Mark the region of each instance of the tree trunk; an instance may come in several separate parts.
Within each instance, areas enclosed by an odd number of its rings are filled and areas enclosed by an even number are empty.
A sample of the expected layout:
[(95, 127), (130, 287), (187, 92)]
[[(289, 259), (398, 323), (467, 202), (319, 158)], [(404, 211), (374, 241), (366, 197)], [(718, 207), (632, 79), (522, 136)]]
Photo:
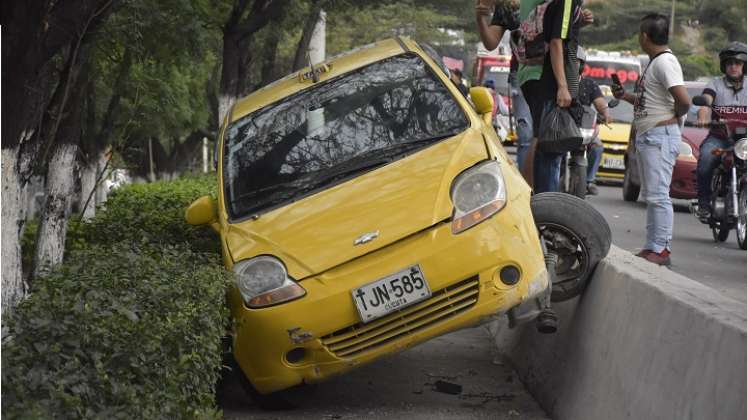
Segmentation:
[(2, 148), (2, 234), (1, 252), (2, 258), (2, 316), (5, 317), (9, 311), (21, 301), (25, 294), (25, 289), (23, 281), (21, 262), (20, 232), (22, 223), (21, 181), (17, 170), (19, 147), (13, 148)]
[(293, 67), (293, 71), (300, 70), (308, 65), (307, 55), (312, 36), (317, 25), (321, 17), (323, 7), (328, 3), (328, 0), (314, 0), (313, 3), (312, 9), (306, 20), (301, 38), (297, 47)]
[[(230, 16), (223, 29), (223, 62), (218, 100), (218, 126), (222, 125), (230, 109), (238, 98), (249, 93), (251, 84), (248, 77), (251, 60), (251, 48), (249, 48), (252, 36), (270, 23), (276, 21), (290, 2), (286, 0), (256, 0), (252, 2), (244, 1), (235, 2)], [(250, 11), (246, 13), (246, 7), (251, 4)]]
[(97, 173), (97, 179), (100, 179), (101, 181), (97, 187), (95, 194), (95, 201), (97, 206), (98, 206), (106, 202), (108, 197), (108, 189), (106, 185), (103, 181), (110, 175), (111, 168), (108, 164), (109, 160), (106, 153), (101, 153), (98, 157), (96, 161)]
[(47, 198), (44, 206), (38, 231), (33, 276), (35, 278), (61, 263), (64, 256), (64, 249), (67, 225), (69, 214), (69, 201), (74, 189), (73, 167), (78, 148), (76, 144), (64, 143), (56, 147), (48, 166), (48, 170), (46, 180)]
[(96, 201), (93, 196), (97, 187), (98, 163), (94, 160), (90, 161), (81, 168), (81, 206), (86, 206), (81, 209), (82, 216), (82, 220), (86, 221), (92, 219), (95, 215), (96, 205)]

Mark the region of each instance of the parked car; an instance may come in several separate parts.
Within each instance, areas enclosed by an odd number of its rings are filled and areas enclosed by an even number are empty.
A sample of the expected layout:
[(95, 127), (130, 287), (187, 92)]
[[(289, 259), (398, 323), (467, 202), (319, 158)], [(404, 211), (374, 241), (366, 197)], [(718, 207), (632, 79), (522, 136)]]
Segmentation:
[[(688, 113), (682, 133), (682, 140), (680, 148), (680, 153), (675, 162), (670, 190), (670, 197), (681, 199), (693, 199), (697, 197), (697, 186), (696, 171), (700, 145), (705, 139), (708, 133), (708, 129), (696, 127), (698, 106), (693, 105)], [(625, 169), (622, 193), (625, 201), (637, 201), (640, 193), (640, 176), (635, 151), (635, 133), (632, 129), (629, 145), (625, 153)], [(685, 85), (691, 98), (701, 94), (707, 83), (703, 82), (687, 81)]]
[[(230, 349), (246, 384), (255, 397), (306, 383), (315, 383), (454, 330), (472, 326), (506, 313), (515, 321), (532, 319), (541, 313), (541, 298), (548, 296), (551, 277), (553, 298), (561, 300), (579, 295), (595, 264), (606, 254), (610, 244), (609, 227), (602, 216), (581, 199), (555, 193), (534, 195), (501, 145), (491, 122), (493, 100), (487, 88), (476, 87), (469, 92), (475, 108), (449, 80), (448, 71), (431, 49), (405, 37), (371, 45), (284, 78), (238, 101), (221, 130), (217, 202), (208, 196), (196, 200), (185, 213), (188, 224), (210, 224), (220, 235), (225, 265), (236, 274), (227, 299), (234, 321)], [(550, 270), (546, 268), (543, 247), (548, 253)]]

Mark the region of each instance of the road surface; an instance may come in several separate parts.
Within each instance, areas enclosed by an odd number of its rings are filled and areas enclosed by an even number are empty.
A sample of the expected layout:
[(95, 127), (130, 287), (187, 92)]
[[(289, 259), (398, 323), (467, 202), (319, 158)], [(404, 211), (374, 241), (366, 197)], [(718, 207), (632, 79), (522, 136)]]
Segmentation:
[[(688, 200), (674, 200), (675, 215), (672, 248), (672, 270), (678, 273), (709, 286), (728, 296), (747, 304), (747, 251), (739, 249), (733, 230), (725, 243), (714, 243), (709, 227), (701, 223), (689, 213)], [(589, 196), (587, 200), (603, 214), (612, 228), (613, 244), (628, 251), (637, 252), (642, 248), (645, 237), (646, 206), (644, 202), (625, 202), (622, 198), (621, 188), (617, 186), (600, 186), (600, 196)]]
[[(511, 368), (503, 363), (497, 353), (488, 329), (484, 326), (456, 332), (430, 341), (421, 345), (313, 387), (294, 399), (299, 408), (285, 411), (262, 411), (245, 396), (235, 378), (229, 379), (223, 404), (225, 418), (238, 420), (259, 419), (385, 419), (432, 420), (455, 419), (530, 420), (549, 419), (526, 391)], [(436, 391), (436, 381), (459, 385), (463, 388), (457, 395)]]

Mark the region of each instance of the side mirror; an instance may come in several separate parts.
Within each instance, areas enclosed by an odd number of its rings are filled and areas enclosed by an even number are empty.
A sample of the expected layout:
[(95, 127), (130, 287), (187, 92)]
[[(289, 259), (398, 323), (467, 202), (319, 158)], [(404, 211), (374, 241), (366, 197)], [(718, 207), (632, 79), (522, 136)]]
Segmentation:
[(185, 213), (185, 219), (188, 224), (196, 226), (208, 224), (214, 225), (217, 221), (217, 209), (214, 200), (209, 196), (203, 196), (193, 202), (187, 209)]
[(699, 106), (709, 106), (708, 102), (704, 96), (700, 95), (699, 95), (692, 98), (692, 104)]
[(610, 108), (614, 108), (618, 106), (620, 104), (620, 100), (615, 98), (616, 99), (611, 99), (608, 103), (608, 107)]
[(482, 87), (472, 87), (469, 92), (472, 100), (475, 105), (475, 108), (478, 114), (482, 115), (488, 113), (492, 114), (495, 100), (488, 88)]
[(488, 125), (492, 125), (492, 114), (494, 107), (495, 100), (489, 89), (482, 87), (472, 87), (469, 92), (472, 100), (475, 105), (475, 109), (478, 113)]

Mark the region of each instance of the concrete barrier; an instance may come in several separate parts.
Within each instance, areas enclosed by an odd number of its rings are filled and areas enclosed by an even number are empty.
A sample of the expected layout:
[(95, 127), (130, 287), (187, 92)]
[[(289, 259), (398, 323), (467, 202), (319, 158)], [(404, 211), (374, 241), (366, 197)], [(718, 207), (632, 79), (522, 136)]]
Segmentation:
[(527, 387), (552, 418), (559, 420), (642, 419), (747, 419), (747, 305), (724, 296), (710, 288), (666, 269), (642, 261), (626, 251), (613, 247), (606, 259), (600, 263), (588, 288), (582, 297), (556, 305), (561, 324), (558, 333), (551, 335), (538, 335), (533, 322), (510, 330), (505, 319), (494, 325), (497, 346), (514, 366)]

